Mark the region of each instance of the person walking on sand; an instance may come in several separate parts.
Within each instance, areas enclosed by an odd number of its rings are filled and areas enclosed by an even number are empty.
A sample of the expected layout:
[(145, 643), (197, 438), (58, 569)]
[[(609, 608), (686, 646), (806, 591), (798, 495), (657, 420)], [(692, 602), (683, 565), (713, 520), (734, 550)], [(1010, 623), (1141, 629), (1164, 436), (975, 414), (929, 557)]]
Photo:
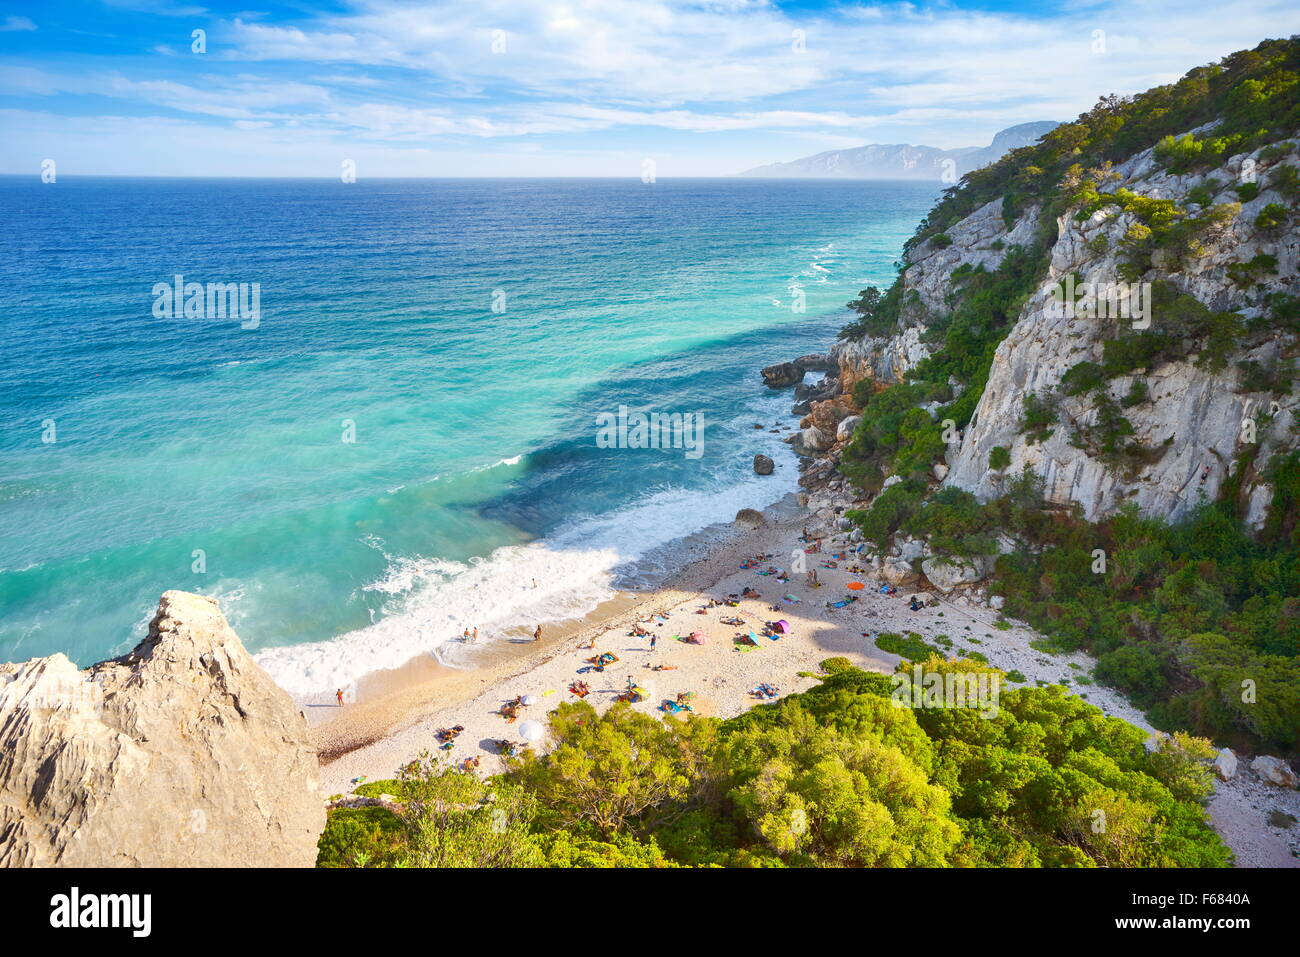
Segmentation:
[(336, 695), (337, 703), (338, 707), (342, 707), (344, 702), (344, 693), (342, 689), (336, 689)]
[(534, 633), (533, 640), (536, 642), (541, 640), (542, 629), (539, 623), (536, 628)]
[(650, 651), (653, 652), (655, 651), (657, 642), (657, 634), (652, 634), (650, 641)]

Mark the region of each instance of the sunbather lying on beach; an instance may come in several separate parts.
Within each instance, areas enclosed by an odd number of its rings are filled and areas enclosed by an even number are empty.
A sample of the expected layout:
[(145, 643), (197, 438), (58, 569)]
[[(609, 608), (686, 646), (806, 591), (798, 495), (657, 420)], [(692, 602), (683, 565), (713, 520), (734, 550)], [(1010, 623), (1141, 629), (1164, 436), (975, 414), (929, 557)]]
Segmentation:
[(442, 743), (447, 743), (453, 741), (465, 728), (461, 725), (457, 725), (451, 728), (447, 728), (439, 729), (435, 734), (435, 739)]
[(522, 699), (517, 697), (503, 704), (499, 710), (500, 715), (505, 717), (508, 723), (513, 723), (518, 717), (518, 712), (522, 705)]
[(575, 681), (570, 684), (568, 691), (578, 697), (585, 698), (590, 692), (590, 687), (585, 681)]

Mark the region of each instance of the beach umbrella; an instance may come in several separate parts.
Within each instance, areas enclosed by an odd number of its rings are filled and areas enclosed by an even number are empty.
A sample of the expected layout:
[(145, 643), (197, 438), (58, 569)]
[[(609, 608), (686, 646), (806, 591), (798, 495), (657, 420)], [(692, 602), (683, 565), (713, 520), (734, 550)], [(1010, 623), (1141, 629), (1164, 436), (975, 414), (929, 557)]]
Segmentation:
[(866, 586), (861, 582), (854, 581), (847, 583), (847, 589), (856, 591), (861, 590)]
[(531, 742), (535, 742), (541, 739), (545, 733), (543, 725), (540, 722), (531, 720), (523, 722), (520, 726), (519, 731), (520, 736), (525, 740)]
[(783, 633), (789, 634), (791, 627), (788, 621), (784, 620), (779, 620), (776, 624), (778, 629)]
[(526, 706), (535, 705), (538, 700), (537, 696), (532, 694), (529, 694), (522, 696), (522, 704)]

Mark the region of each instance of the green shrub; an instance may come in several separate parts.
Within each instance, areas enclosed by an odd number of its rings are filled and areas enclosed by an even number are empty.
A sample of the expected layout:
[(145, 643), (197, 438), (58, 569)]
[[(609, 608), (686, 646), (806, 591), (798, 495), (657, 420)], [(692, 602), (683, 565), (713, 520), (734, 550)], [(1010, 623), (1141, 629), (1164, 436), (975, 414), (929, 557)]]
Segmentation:
[(940, 658), (946, 657), (939, 649), (926, 643), (918, 633), (910, 633), (905, 636), (895, 633), (881, 633), (875, 637), (875, 643), (880, 650), (893, 654), (915, 662), (923, 662), (933, 656)]
[(1257, 230), (1266, 235), (1271, 236), (1279, 234), (1289, 218), (1289, 211), (1286, 206), (1279, 203), (1269, 203), (1258, 213), (1254, 220), (1254, 225)]
[(1257, 182), (1248, 182), (1232, 187), (1241, 202), (1246, 203), (1256, 198), (1260, 192), (1260, 188)]

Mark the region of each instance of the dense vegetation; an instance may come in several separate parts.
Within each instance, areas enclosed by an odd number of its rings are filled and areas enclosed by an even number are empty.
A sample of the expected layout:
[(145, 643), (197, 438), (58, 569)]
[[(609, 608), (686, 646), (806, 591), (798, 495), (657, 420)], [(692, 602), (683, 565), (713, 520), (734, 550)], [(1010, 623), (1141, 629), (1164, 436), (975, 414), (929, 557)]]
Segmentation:
[(1247, 536), (1228, 502), (1204, 505), (1178, 526), (1138, 516), (1131, 507), (1103, 523), (1089, 523), (1043, 504), (1037, 480), (1028, 473), (1014, 478), (1002, 498), (982, 504), (966, 491), (947, 487), (927, 500), (919, 489), (893, 485), (864, 513), (850, 513), (876, 542), (896, 530), (928, 539), (931, 552), (951, 558), (999, 555), (997, 536), (1013, 537), (1019, 547), (997, 558), (993, 590), (1007, 597), (1006, 610), (1049, 635), (1061, 650), (1085, 649), (1098, 657), (1095, 678), (1124, 691), (1161, 729), (1185, 729), (1251, 750), (1261, 745), (1290, 751), (1300, 748), (1300, 469), (1300, 453), (1291, 453), (1271, 466), (1276, 498), (1261, 536)]
[[(1053, 687), (1001, 690), (993, 718), (973, 708), (912, 708), (895, 706), (891, 679), (851, 668), (844, 659), (828, 659), (819, 686), (726, 721), (695, 716), (661, 721), (620, 704), (599, 715), (586, 703), (565, 704), (551, 716), (552, 749), (542, 755), (525, 754), (506, 774), (483, 781), (425, 759), (405, 769), (400, 779), (364, 785), (358, 792), (396, 796), (394, 806), (334, 810), (320, 842), (320, 866), (834, 867), (839, 866), (1226, 866), (1231, 854), (1206, 823), (1202, 802), (1210, 790), (1206, 743), (1183, 735), (1170, 737), (1155, 754), (1146, 752), (1143, 732)], [(924, 669), (945, 674), (995, 674), (972, 661), (948, 662), (932, 655)]]
[[(967, 174), (956, 188), (949, 189), (910, 242), (909, 249), (942, 232), (991, 200), (1001, 199), (1009, 223), (1033, 202), (1066, 202), (1058, 188), (1084, 169), (1102, 169), (1155, 146), (1158, 156), (1173, 172), (1188, 173), (1218, 165), (1229, 156), (1273, 143), (1300, 126), (1300, 44), (1293, 39), (1264, 41), (1254, 49), (1233, 54), (1217, 64), (1195, 68), (1178, 81), (1132, 97), (1104, 96), (1090, 112), (1049, 132), (1036, 144), (1014, 150), (992, 165)], [(1201, 127), (1209, 128), (1195, 136), (1188, 132)]]

